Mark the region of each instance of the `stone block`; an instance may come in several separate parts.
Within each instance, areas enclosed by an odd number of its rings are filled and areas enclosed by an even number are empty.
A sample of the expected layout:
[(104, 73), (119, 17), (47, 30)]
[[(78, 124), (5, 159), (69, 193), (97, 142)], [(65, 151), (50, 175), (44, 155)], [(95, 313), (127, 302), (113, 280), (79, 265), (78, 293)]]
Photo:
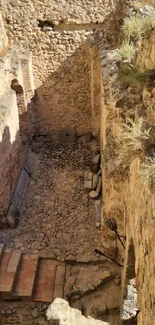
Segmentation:
[(96, 191), (98, 194), (99, 195), (101, 191), (102, 185), (102, 179), (100, 175), (99, 177), (97, 186)]
[(98, 193), (95, 191), (91, 191), (89, 194), (90, 198), (95, 199), (98, 197)]
[(93, 156), (92, 163), (94, 165), (98, 165), (100, 162), (101, 156), (102, 155), (98, 154), (94, 157)]
[(93, 176), (93, 180), (92, 189), (95, 190), (97, 186), (99, 178), (99, 176), (95, 174)]
[(92, 189), (92, 181), (90, 180), (85, 180), (84, 183), (84, 188), (90, 190)]
[(98, 164), (94, 165), (93, 163), (90, 167), (90, 169), (93, 173), (97, 174), (99, 172), (99, 168), (100, 169)]
[(6, 217), (6, 222), (8, 223), (10, 227), (15, 228), (19, 217), (19, 210), (12, 204), (10, 204)]
[(86, 171), (85, 174), (85, 180), (88, 181), (93, 181), (93, 173), (89, 171)]
[(101, 200), (96, 200), (95, 203), (95, 208), (96, 218), (96, 222), (101, 222)]
[(85, 144), (85, 143), (89, 143), (91, 140), (92, 136), (92, 132), (90, 131), (88, 132), (87, 133), (83, 135), (78, 138), (78, 143)]

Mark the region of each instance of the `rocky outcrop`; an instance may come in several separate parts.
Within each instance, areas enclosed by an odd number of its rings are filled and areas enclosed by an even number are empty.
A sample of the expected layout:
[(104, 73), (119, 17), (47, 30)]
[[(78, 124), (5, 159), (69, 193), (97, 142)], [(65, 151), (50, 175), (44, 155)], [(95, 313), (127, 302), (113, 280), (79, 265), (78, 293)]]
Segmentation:
[(108, 325), (109, 323), (94, 319), (90, 317), (87, 318), (81, 314), (81, 312), (77, 309), (70, 308), (68, 302), (62, 299), (58, 298), (54, 300), (54, 301), (48, 308), (46, 315), (48, 320), (59, 320), (59, 325), (104, 325)]

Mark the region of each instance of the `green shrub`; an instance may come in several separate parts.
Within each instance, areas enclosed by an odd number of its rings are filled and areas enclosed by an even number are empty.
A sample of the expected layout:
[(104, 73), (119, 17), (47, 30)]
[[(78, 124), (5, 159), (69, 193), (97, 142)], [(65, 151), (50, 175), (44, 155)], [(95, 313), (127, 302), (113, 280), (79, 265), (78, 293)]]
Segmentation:
[(140, 39), (142, 35), (152, 28), (154, 26), (155, 22), (155, 13), (152, 13), (152, 15), (146, 17), (142, 17), (138, 15), (128, 18), (125, 19), (124, 24), (122, 27), (123, 33), (124, 33), (124, 37), (128, 42), (134, 37), (136, 37), (136, 39)]
[(145, 159), (145, 163), (144, 161), (142, 165), (141, 165), (139, 173), (143, 181), (146, 186), (153, 185), (155, 182), (155, 155), (152, 157), (146, 157)]
[(119, 74), (121, 81), (125, 82), (124, 83), (136, 85), (136, 86), (139, 85), (145, 86), (144, 85), (150, 86), (154, 86), (155, 84), (155, 68), (149, 69), (147, 69), (143, 71), (139, 71), (137, 68), (130, 65), (125, 65), (121, 67), (120, 66)]
[(117, 55), (117, 59), (122, 61), (124, 60), (128, 60), (130, 63), (131, 61), (134, 57), (136, 53), (136, 50), (133, 44), (130, 44), (126, 42), (126, 44), (125, 42), (119, 50), (118, 49)]

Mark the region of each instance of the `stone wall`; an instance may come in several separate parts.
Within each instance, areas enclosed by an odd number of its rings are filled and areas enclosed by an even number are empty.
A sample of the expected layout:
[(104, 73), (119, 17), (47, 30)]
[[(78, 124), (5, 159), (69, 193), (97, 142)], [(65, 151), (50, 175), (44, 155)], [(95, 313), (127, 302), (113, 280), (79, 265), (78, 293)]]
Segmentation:
[[(91, 34), (94, 28), (102, 28), (106, 17), (115, 10), (120, 1), (118, 0), (110, 0), (98, 1), (96, 0), (92, 2), (88, 0), (84, 2), (80, 0), (77, 5), (73, 0), (69, 1), (61, 0), (58, 4), (56, 0), (51, 3), (47, 0), (41, 1), (21, 1), (8, 0), (10, 1), (2, 1), (2, 11), (7, 31), (9, 38), (23, 50), (26, 48), (32, 52), (33, 58), (33, 70), (35, 78), (35, 83), (37, 87), (50, 76), (53, 72), (57, 70), (66, 59), (73, 54), (76, 50), (87, 38), (89, 34)], [(43, 27), (39, 27), (43, 21), (47, 21), (51, 23), (51, 27), (47, 30)]]
[(23, 136), (26, 132), (28, 123), (30, 126), (28, 119), (24, 125), (23, 119), (23, 115), (26, 110), (26, 117), (27, 115), (26, 104), (26, 100), (27, 88), (23, 93), (23, 77), (22, 70), (19, 58), (16, 50), (8, 45), (6, 36), (1, 17), (0, 16), (1, 36), (0, 63), (0, 71), (1, 75), (0, 86), (0, 157), (1, 155), (0, 164), (0, 181), (2, 185), (0, 189), (0, 216), (3, 217), (7, 209), (9, 201), (19, 174), (23, 159), (24, 155), (24, 148), (22, 144), (23, 140)]
[(30, 109), (31, 121), (35, 133), (46, 134), (53, 134), (63, 127), (74, 127), (80, 134), (91, 130), (96, 136), (99, 132), (101, 100), (101, 74), (97, 49), (89, 45), (91, 44), (95, 30), (104, 30), (110, 15), (116, 11), (122, 2), (121, 0), (89, 1), (79, 1), (77, 4), (72, 0), (70, 2), (63, 0), (58, 4), (56, 0), (51, 3), (47, 0), (26, 2), (10, 0), (7, 2), (2, 3), (2, 11), (8, 36), (21, 51), (22, 53), (27, 50), (32, 52), (32, 62), (35, 85), (37, 92), (35, 107), (35, 114), (31, 114), (34, 107)]
[(80, 134), (90, 131), (98, 135), (100, 119), (101, 95), (101, 72), (97, 49), (94, 47), (89, 47), (86, 42), (76, 49), (76, 52), (65, 61), (58, 70), (53, 73), (40, 88), (37, 89), (37, 98), (36, 102), (38, 119), (34, 121), (39, 127), (39, 132), (42, 134), (52, 134), (57, 132), (62, 128), (68, 126), (72, 127)]

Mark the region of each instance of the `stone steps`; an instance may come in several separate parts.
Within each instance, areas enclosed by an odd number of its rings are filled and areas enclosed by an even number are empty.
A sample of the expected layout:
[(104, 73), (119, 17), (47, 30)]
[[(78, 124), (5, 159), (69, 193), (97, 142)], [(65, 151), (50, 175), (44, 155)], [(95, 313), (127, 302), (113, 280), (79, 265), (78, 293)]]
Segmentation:
[(45, 258), (41, 258), (37, 255), (30, 255), (22, 254), (21, 250), (15, 249), (11, 249), (5, 248), (4, 244), (0, 244), (0, 296), (1, 300), (25, 300), (47, 302), (51, 303), (55, 297), (63, 298), (63, 289), (65, 277), (65, 264), (51, 259)]
[(56, 265), (53, 265), (52, 260), (48, 259), (41, 259), (39, 264), (38, 279), (36, 287), (34, 293), (34, 300), (37, 301), (42, 301), (51, 302), (53, 299), (54, 285), (55, 281), (56, 269)]
[[(10, 258), (8, 263), (7, 268), (3, 277), (1, 278), (0, 283), (0, 292), (4, 293), (2, 294), (9, 293), (12, 291), (12, 290), (16, 275), (17, 270), (20, 262), (21, 256), (21, 251), (16, 249), (11, 252)], [(4, 254), (5, 255), (6, 251)]]
[(38, 260), (38, 256), (28, 255), (23, 255), (21, 265), (18, 274), (16, 283), (14, 288), (13, 295), (15, 297), (23, 298), (32, 300), (32, 298), (34, 283), (37, 270)]
[(2, 242), (0, 245), (0, 258), (1, 258), (4, 251), (4, 248), (5, 246)]
[[(5, 279), (7, 269), (11, 255), (12, 251), (12, 249), (6, 249), (4, 253), (2, 254), (0, 266), (0, 285), (1, 289), (0, 291), (2, 295), (3, 291), (2, 287), (3, 283), (5, 283), (5, 287), (6, 286)], [(10, 285), (9, 282), (8, 285)]]

